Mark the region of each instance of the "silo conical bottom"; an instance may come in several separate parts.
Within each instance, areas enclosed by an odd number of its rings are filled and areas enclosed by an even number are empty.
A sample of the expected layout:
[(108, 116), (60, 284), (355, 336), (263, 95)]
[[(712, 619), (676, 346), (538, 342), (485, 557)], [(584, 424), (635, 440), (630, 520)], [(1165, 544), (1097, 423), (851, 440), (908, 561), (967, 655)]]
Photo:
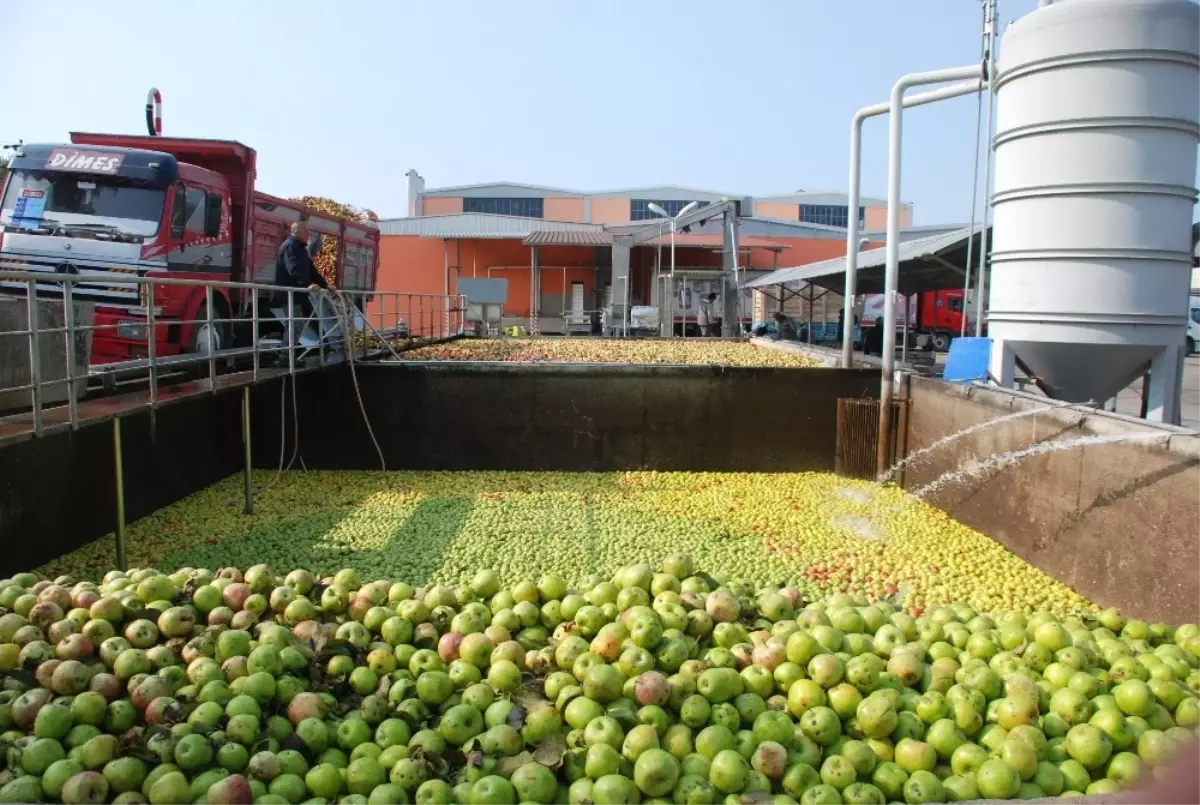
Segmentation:
[(1005, 345), (1024, 363), (1029, 371), (1041, 380), (1048, 394), (1053, 398), (1069, 402), (1093, 402), (1099, 404), (1114, 397), (1146, 371), (1151, 360), (1164, 348), (1160, 345), (1127, 345), (1005, 341)]

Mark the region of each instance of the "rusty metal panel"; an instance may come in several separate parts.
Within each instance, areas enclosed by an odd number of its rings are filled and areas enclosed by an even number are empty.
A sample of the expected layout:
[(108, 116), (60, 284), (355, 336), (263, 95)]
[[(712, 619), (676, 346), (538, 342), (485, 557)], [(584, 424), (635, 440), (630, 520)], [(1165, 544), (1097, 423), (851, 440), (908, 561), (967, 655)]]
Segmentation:
[[(837, 401), (835, 473), (842, 476), (872, 480), (877, 477), (876, 467), (880, 400), (868, 398), (842, 398)], [(894, 440), (890, 454), (893, 465), (903, 451), (904, 433), (907, 423), (907, 400), (895, 400), (892, 407)]]

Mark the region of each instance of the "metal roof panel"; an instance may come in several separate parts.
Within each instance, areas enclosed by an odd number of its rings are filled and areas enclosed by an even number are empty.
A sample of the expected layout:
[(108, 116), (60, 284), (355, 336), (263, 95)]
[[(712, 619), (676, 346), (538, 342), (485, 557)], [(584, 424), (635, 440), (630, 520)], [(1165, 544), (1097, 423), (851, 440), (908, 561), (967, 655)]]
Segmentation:
[[(964, 228), (954, 231), (899, 244), (899, 260), (902, 268), (898, 281), (898, 291), (907, 294), (928, 290), (961, 287), (963, 272), (960, 264), (964, 262), (969, 230)], [(752, 288), (795, 283), (807, 283), (834, 290), (841, 290), (844, 286), (846, 260), (844, 256), (806, 265), (780, 269), (743, 285)], [(878, 293), (883, 291), (883, 276), (886, 264), (886, 248), (879, 247), (860, 252), (858, 256), (857, 281), (859, 293)], [(971, 235), (978, 245), (980, 226), (976, 226)]]
[(456, 213), (444, 215), (379, 220), (380, 233), (384, 235), (403, 235), (452, 239), (523, 238), (534, 232), (548, 231), (571, 232), (601, 232), (604, 228), (598, 224), (578, 223), (484, 213)]
[(523, 244), (533, 246), (548, 246), (552, 245), (575, 246), (607, 246), (612, 245), (614, 237), (611, 233), (600, 231), (537, 231), (531, 233), (523, 239)]

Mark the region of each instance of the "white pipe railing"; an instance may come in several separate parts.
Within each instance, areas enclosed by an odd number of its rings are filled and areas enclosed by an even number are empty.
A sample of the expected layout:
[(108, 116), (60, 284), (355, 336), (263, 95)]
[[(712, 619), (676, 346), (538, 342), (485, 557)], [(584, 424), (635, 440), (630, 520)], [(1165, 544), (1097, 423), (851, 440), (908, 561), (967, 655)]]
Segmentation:
[(889, 159), (886, 249), (885, 297), (880, 406), (877, 451), (877, 469), (880, 474), (885, 473), (891, 463), (890, 449), (892, 436), (895, 362), (895, 297), (898, 283), (901, 188), (902, 114), (904, 92), (914, 86), (972, 79), (979, 80), (984, 77), (984, 65), (980, 63), (965, 66), (910, 74), (901, 77), (892, 88), (889, 104)]
[[(856, 287), (858, 253), (860, 249), (860, 232), (858, 228), (858, 208), (860, 204), (861, 180), (861, 142), (863, 121), (871, 117), (887, 114), (892, 107), (889, 101), (861, 108), (854, 116), (851, 124), (848, 202), (849, 219), (847, 225), (846, 258), (843, 309), (842, 368), (850, 368), (853, 363), (853, 327), (845, 324), (853, 322)], [(950, 86), (902, 98), (902, 110), (981, 91), (988, 85), (981, 79), (977, 78)]]
[[(66, 422), (59, 420), (55, 426), (77, 428), (81, 422), (76, 384), (86, 378), (102, 380), (108, 387), (129, 380), (146, 381), (150, 409), (158, 405), (163, 376), (201, 367), (212, 391), (222, 364), (239, 364), (258, 381), (263, 358), (285, 354), (288, 374), (345, 360), (347, 348), (362, 356), (395, 352), (394, 342), (423, 343), (463, 335), (467, 306), (463, 295), (366, 291), (338, 291), (346, 316), (324, 291), (314, 295), (307, 290), (255, 283), (116, 275), (79, 275), (0, 270), (1, 296), (25, 300), (26, 327), (0, 331), (0, 339), (25, 338), (29, 348), (28, 382), (0, 383), (0, 399), (28, 392), (29, 406), (14, 412), (29, 419), (35, 436), (46, 432), (45, 414), (52, 389), (65, 385)], [(156, 289), (185, 288), (202, 292), (205, 301), (203, 318), (166, 317), (156, 302)], [(77, 370), (77, 343), (103, 342), (111, 336), (119, 348), (142, 354)], [(63, 339), (64, 377), (49, 379), (42, 353), (43, 339), (50, 337)], [(170, 344), (175, 354), (160, 354), (168, 327), (179, 342), (183, 331), (199, 326), (207, 343), (188, 353), (184, 344)], [(123, 285), (137, 286), (140, 306), (104, 297), (106, 288)], [(78, 321), (76, 307), (79, 302), (92, 303), (97, 311), (120, 320), (101, 323)], [(42, 326), (39, 311), (53, 310), (54, 303), (61, 303), (63, 326)], [(218, 299), (229, 300), (241, 296), (244, 302), (228, 305), (236, 310), (225, 317), (215, 305)], [(303, 345), (296, 333), (303, 335), (312, 324), (316, 340)], [(316, 366), (297, 363), (297, 353), (316, 356)], [(237, 331), (242, 338), (228, 342), (216, 334)], [(263, 295), (275, 301), (262, 316)], [(283, 321), (269, 309), (286, 309)], [(277, 338), (263, 338), (263, 331), (279, 333)], [(311, 313), (297, 315), (307, 302)]]

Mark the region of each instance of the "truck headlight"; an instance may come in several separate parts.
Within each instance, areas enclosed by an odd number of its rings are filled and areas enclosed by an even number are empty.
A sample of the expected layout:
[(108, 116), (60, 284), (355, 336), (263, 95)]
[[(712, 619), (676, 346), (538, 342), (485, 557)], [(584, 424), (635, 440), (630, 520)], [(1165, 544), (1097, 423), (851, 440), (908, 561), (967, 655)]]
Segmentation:
[(147, 334), (147, 329), (145, 323), (133, 320), (124, 320), (117, 324), (116, 332), (119, 338), (142, 341), (146, 340)]

